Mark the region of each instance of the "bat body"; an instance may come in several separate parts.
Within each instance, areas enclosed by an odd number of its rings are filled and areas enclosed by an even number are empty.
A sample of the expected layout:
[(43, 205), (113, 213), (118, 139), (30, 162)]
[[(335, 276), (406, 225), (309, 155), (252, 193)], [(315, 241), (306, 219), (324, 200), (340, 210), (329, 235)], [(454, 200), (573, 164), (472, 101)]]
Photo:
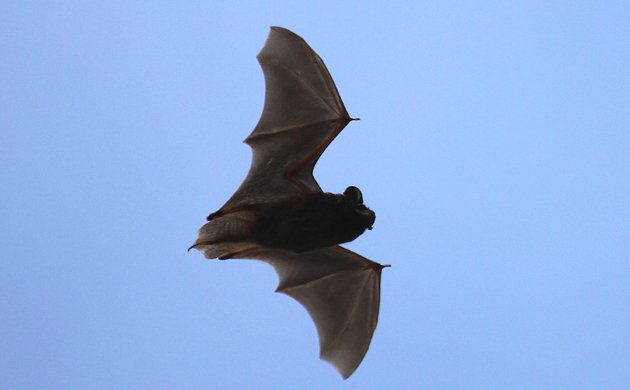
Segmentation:
[(209, 259), (257, 259), (272, 265), (278, 274), (280, 282), (277, 290), (294, 298), (306, 308), (316, 325), (320, 342), (320, 356), (335, 366), (344, 378), (349, 377), (360, 364), (367, 351), (377, 323), (380, 297), (380, 277), (383, 266), (337, 245), (355, 239), (374, 224), (376, 214), (364, 205), (360, 189), (350, 186), (341, 194), (323, 193), (311, 173), (322, 152), (351, 120), (324, 63), (302, 38), (284, 28), (272, 27), (268, 38), (258, 57), (266, 79), (265, 105), (259, 123), (245, 141), (253, 149), (253, 159), (248, 175), (233, 196), (217, 211), (209, 215), (192, 248), (198, 249)]

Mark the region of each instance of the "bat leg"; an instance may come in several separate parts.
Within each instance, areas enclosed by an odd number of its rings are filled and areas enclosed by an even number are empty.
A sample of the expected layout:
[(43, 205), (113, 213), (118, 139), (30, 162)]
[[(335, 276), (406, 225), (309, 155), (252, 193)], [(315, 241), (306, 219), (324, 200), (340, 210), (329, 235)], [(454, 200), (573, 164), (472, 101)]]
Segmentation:
[(260, 246), (256, 245), (252, 245), (244, 248), (240, 250), (233, 252), (226, 253), (218, 257), (218, 260), (227, 260), (238, 256), (239, 257), (243, 257), (246, 253), (254, 251), (260, 249)]

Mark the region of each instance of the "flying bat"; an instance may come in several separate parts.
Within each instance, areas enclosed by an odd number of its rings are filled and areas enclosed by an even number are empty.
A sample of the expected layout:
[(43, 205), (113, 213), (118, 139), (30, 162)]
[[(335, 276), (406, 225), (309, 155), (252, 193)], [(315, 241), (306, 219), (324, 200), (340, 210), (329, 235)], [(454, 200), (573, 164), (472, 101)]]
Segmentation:
[(217, 211), (209, 215), (196, 240), (189, 249), (197, 249), (208, 259), (255, 259), (271, 264), (279, 276), (277, 291), (289, 295), (305, 307), (316, 325), (320, 344), (320, 357), (334, 365), (345, 380), (355, 371), (365, 356), (377, 324), (379, 310), (381, 270), (385, 267), (338, 245), (353, 240), (375, 224), (375, 213), (363, 204), (361, 190), (351, 185), (341, 194), (324, 193), (312, 175), (314, 166), (325, 149), (353, 118), (348, 115), (332, 78), (322, 60), (301, 37), (284, 28), (272, 27), (266, 42), (257, 57), (264, 74), (266, 87), (264, 109), (257, 125), (244, 142), (252, 148), (253, 158), (247, 177), (230, 199)]

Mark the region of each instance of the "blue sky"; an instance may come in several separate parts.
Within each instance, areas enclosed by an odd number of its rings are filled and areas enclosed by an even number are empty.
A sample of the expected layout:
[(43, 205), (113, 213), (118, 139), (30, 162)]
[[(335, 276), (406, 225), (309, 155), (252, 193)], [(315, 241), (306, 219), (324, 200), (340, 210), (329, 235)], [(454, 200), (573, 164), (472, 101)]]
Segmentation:
[[(465, 2), (439, 1), (378, 3), (323, 1), (308, 5), (291, 2), (57, 2), (3, 2), (0, 7), (0, 244), (3, 249), (0, 277), (0, 388), (51, 389), (365, 388), (496, 389), (630, 388), (630, 47), (629, 2)], [(304, 37), (326, 62), (350, 114), (362, 120), (350, 124), (325, 153), (314, 172), (323, 189), (338, 193), (351, 184), (362, 189), (366, 203), (377, 213), (376, 225), (348, 247), (378, 262), (392, 264), (383, 274), (380, 323), (365, 361), (348, 381), (343, 382), (333, 368), (319, 359), (316, 331), (304, 309), (286, 296), (273, 293), (277, 277), (267, 264), (245, 261), (213, 262), (187, 250), (207, 214), (221, 206), (242, 181), (250, 162), (250, 149), (241, 142), (255, 126), (262, 108), (265, 81), (255, 59), (272, 25), (284, 26)]]

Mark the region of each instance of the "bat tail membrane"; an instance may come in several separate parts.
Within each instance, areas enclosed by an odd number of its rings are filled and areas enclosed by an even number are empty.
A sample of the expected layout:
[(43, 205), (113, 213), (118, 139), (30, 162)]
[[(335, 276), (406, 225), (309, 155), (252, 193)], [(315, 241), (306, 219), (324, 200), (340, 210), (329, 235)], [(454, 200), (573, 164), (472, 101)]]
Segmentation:
[(217, 258), (222, 259), (229, 258), (229, 254), (241, 252), (243, 248), (252, 245), (247, 243), (248, 238), (251, 237), (255, 221), (253, 213), (245, 211), (239, 211), (216, 217), (200, 228), (197, 240), (188, 250), (192, 249), (196, 249), (203, 253), (206, 258), (211, 259)]

